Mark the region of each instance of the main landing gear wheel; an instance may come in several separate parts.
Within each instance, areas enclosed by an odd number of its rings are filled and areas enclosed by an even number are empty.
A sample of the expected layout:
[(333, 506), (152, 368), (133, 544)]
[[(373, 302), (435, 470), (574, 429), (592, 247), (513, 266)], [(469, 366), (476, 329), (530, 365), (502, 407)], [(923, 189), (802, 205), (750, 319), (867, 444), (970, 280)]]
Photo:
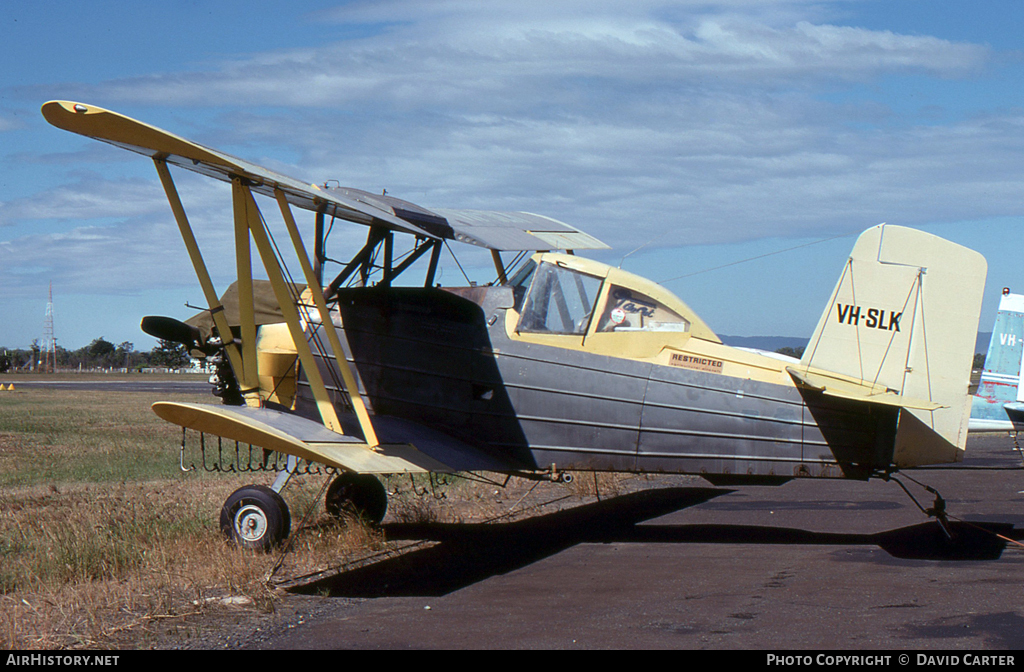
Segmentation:
[(388, 503), (387, 492), (380, 480), (370, 474), (358, 474), (350, 472), (341, 472), (331, 483), (325, 496), (325, 509), (334, 518), (340, 518), (347, 514), (356, 516), (374, 525), (380, 524), (386, 515)]
[(269, 487), (256, 485), (250, 485), (238, 489), (228, 497), (221, 510), (220, 525), (222, 532), (241, 546), (246, 548), (268, 552), (280, 544), (289, 535), (291, 519), (287, 505), (281, 496)]

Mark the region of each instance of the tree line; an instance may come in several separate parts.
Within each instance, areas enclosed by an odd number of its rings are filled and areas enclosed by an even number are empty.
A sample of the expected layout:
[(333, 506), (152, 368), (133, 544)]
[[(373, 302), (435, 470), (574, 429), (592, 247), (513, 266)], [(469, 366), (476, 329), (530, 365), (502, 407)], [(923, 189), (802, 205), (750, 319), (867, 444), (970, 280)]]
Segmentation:
[[(101, 337), (94, 340), (88, 345), (76, 350), (69, 350), (56, 345), (56, 368), (65, 370), (90, 369), (116, 369), (139, 370), (146, 368), (184, 368), (189, 366), (190, 358), (187, 349), (183, 344), (162, 340), (150, 351), (136, 351), (132, 342), (125, 341), (116, 346)], [(30, 349), (12, 349), (0, 347), (0, 372), (38, 370), (45, 359), (38, 340), (34, 340)], [(775, 351), (798, 359), (803, 355), (804, 347), (784, 347)], [(974, 356), (974, 369), (984, 368), (985, 354), (979, 353)]]
[[(123, 369), (140, 370), (147, 368), (187, 368), (190, 364), (190, 358), (186, 347), (182, 344), (161, 340), (149, 351), (137, 351), (132, 343), (126, 341), (116, 345), (100, 337), (83, 347), (75, 350), (69, 350), (58, 345), (55, 349), (55, 367), (59, 370)], [(38, 340), (34, 340), (29, 349), (0, 348), (0, 372), (37, 371), (45, 365), (46, 356)]]

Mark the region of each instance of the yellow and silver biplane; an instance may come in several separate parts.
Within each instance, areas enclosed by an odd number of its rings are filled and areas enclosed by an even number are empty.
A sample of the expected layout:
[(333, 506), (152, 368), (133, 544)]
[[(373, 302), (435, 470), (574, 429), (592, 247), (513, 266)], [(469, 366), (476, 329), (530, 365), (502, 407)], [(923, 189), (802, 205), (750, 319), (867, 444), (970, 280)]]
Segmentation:
[[(858, 239), (801, 360), (727, 346), (685, 303), (655, 282), (572, 253), (607, 246), (571, 225), (529, 213), (429, 209), (386, 195), (301, 182), (99, 107), (64, 100), (43, 104), (42, 113), (52, 125), (146, 155), (155, 165), (204, 294), (206, 327), (153, 316), (143, 321), (146, 332), (180, 343), (220, 364), (214, 385), (223, 404), (156, 402), (156, 415), (184, 428), (291, 456), (272, 487), (247, 486), (232, 494), (222, 507), (222, 528), (246, 546), (269, 548), (289, 534), (289, 510), (278, 492), (299, 459), (338, 470), (326, 496), (329, 511), (350, 507), (378, 523), (386, 513), (387, 495), (378, 474), (491, 472), (564, 481), (575, 470), (698, 474), (716, 484), (775, 484), (801, 477), (865, 479), (890, 476), (901, 468), (961, 461), (968, 429), (970, 373), (987, 264), (980, 254), (927, 233), (884, 224), (867, 230)], [(171, 177), (171, 165), (231, 183), (237, 280), (230, 310), (215, 289)], [(487, 286), (443, 287), (435, 284), (439, 255), (450, 240), (490, 249), (498, 280)], [(367, 242), (333, 278), (326, 277), (328, 217), (368, 226)], [(275, 200), (300, 268), (302, 283), (291, 281), (254, 196)], [(291, 209), (315, 212), (311, 260)], [(395, 279), (422, 258), (425, 278), (419, 286), (397, 286)], [(252, 245), (270, 282), (253, 281)], [(261, 286), (273, 288), (272, 309), (258, 307)], [(403, 258), (395, 250), (401, 236), (412, 246)], [(502, 253), (516, 253), (522, 263), (505, 263)]]

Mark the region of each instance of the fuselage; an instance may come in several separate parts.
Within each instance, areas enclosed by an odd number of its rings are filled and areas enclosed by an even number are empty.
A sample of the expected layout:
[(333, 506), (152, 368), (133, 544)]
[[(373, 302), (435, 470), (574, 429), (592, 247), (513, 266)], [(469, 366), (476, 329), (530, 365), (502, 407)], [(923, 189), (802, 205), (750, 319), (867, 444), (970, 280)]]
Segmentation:
[[(826, 398), (820, 393), (795, 386), (785, 371), (785, 361), (735, 349), (679, 331), (651, 356), (614, 356), (608, 339), (588, 348), (587, 335), (518, 332), (523, 306), (511, 287), (450, 289), (378, 288), (343, 289), (338, 298), (338, 316), (347, 357), (357, 369), (362, 393), (374, 414), (404, 418), (443, 432), (523, 469), (645, 471), (722, 475), (754, 479), (790, 478), (796, 476), (865, 478), (891, 465), (899, 409)], [(312, 415), (311, 396), (300, 380), (296, 408)]]

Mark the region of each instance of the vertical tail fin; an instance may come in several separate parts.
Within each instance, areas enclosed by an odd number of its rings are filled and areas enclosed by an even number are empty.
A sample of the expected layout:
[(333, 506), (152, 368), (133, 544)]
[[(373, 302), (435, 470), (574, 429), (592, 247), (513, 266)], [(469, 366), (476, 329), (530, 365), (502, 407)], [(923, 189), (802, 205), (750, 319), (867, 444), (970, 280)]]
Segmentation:
[(959, 461), (965, 446), (970, 405), (968, 390), (987, 264), (981, 254), (931, 234), (896, 226), (880, 225), (864, 232), (859, 238), (799, 365), (805, 371), (822, 370), (852, 378), (863, 386), (872, 388), (881, 404), (884, 396), (897, 395), (894, 405), (901, 406), (892, 462), (900, 467)]
[(973, 401), (969, 427), (970, 431), (1012, 431), (1024, 418), (1024, 390), (1020, 385), (1024, 352), (1024, 295), (1010, 293), (1009, 289), (1004, 289), (1000, 302), (979, 386)]

